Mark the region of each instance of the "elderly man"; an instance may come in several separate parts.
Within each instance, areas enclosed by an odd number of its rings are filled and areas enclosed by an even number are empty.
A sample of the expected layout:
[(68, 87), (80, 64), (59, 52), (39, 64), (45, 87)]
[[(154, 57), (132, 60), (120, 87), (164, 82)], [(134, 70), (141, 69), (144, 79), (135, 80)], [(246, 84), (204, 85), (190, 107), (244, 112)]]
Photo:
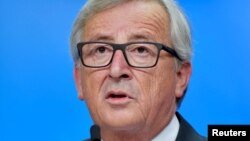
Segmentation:
[(173, 0), (89, 0), (79, 14), (74, 25), (71, 37), (71, 49), (75, 63), (74, 71), (74, 75), (79, 97), (87, 103), (91, 116), (95, 124), (99, 126), (101, 131), (101, 139), (105, 141), (198, 141), (207, 140), (201, 136), (184, 120), (180, 114), (176, 112), (177, 108), (185, 94), (191, 73), (191, 38), (188, 24), (182, 12)]

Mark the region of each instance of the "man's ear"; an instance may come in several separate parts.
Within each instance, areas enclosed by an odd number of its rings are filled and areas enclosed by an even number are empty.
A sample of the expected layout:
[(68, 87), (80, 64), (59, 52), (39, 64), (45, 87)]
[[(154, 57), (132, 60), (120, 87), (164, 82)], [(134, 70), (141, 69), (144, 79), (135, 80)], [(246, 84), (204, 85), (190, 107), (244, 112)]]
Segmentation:
[(74, 66), (74, 78), (78, 94), (78, 98), (82, 100), (86, 99), (85, 98), (83, 92), (82, 84), (82, 80), (81, 77), (82, 79), (82, 75), (81, 68), (79, 66), (78, 67), (76, 63)]
[(192, 71), (192, 67), (190, 63), (188, 62), (183, 64), (177, 68), (177, 81), (175, 93), (177, 98), (181, 98), (183, 96), (184, 92), (188, 85), (191, 75)]

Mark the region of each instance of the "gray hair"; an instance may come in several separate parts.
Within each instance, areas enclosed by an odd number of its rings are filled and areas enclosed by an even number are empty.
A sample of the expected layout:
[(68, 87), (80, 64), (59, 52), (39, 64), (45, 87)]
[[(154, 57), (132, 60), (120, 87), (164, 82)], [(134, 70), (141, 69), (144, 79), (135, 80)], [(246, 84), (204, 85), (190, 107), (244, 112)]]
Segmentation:
[[(177, 53), (184, 62), (191, 62), (192, 55), (191, 38), (190, 28), (186, 18), (184, 14), (178, 5), (175, 0), (154, 0), (156, 1), (163, 6), (168, 14), (170, 19), (171, 35), (171, 40), (173, 43), (173, 47), (176, 51)], [(88, 0), (84, 7), (81, 9), (79, 14), (74, 24), (70, 39), (71, 52), (74, 62), (76, 62), (79, 60), (79, 56), (77, 50), (77, 46), (76, 48), (77, 43), (81, 41), (81, 35), (83, 35), (84, 29), (84, 27), (89, 18), (100, 12), (118, 5), (125, 2), (128, 2), (128, 0), (92, 0)]]

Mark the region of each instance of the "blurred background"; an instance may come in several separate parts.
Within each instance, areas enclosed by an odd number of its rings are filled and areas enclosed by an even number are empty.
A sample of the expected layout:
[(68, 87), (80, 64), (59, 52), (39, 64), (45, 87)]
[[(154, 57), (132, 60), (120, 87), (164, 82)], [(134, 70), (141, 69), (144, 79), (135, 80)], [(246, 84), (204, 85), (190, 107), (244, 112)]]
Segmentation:
[[(89, 128), (92, 122), (85, 104), (78, 99), (73, 79), (73, 62), (70, 55), (69, 48), (69, 37), (73, 22), (85, 1), (78, 0), (0, 0), (0, 141), (7, 141), (21, 140), (30, 141), (78, 141), (89, 137)], [(186, 13), (192, 27), (194, 52), (193, 63), (193, 72), (188, 92), (179, 110), (188, 121), (202, 134), (207, 136), (207, 124), (250, 124), (250, 97), (249, 93), (250, 89), (250, 56), (250, 0), (208, 0), (204, 1), (196, 0), (179, 0), (178, 2)]]

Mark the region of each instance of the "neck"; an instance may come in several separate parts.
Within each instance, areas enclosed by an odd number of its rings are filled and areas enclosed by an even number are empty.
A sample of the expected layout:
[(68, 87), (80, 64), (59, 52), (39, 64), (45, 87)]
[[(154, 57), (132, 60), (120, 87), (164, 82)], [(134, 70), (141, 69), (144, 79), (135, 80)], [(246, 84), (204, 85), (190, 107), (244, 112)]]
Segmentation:
[(129, 131), (119, 130), (121, 131), (115, 131), (105, 130), (101, 133), (102, 135), (102, 139), (105, 141), (129, 141), (127, 140), (132, 141), (136, 141), (140, 140), (147, 141), (153, 140), (152, 139), (155, 133), (149, 132), (150, 130), (148, 132), (140, 130), (133, 130), (133, 132)]
[[(155, 137), (167, 126), (171, 120), (173, 116), (171, 113), (167, 119), (170, 119), (170, 121), (169, 120), (167, 121), (164, 119), (159, 120), (154, 122), (153, 126), (139, 126), (140, 128), (121, 129), (107, 128), (102, 128), (101, 132), (102, 138), (105, 141), (139, 141), (141, 140), (146, 141), (150, 141)], [(162, 122), (160, 123), (158, 122), (160, 121)], [(161, 121), (165, 121), (166, 122), (163, 122)], [(166, 118), (165, 116), (164, 118)]]

